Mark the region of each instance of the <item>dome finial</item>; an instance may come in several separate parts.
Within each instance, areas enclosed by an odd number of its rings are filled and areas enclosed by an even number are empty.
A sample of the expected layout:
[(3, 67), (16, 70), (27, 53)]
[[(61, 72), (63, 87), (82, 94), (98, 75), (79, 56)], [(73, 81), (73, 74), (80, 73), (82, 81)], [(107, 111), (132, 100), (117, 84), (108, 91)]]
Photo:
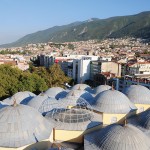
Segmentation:
[(112, 91), (114, 91), (114, 85), (112, 81)]
[(125, 127), (127, 124), (127, 118), (125, 116), (124, 125)]
[(44, 92), (42, 91), (40, 95), (43, 96), (44, 96)]
[(81, 90), (81, 87), (79, 86), (78, 90)]
[(137, 79), (137, 85), (139, 85), (139, 79)]
[(13, 106), (16, 107), (17, 105), (17, 103), (14, 95), (13, 99), (14, 97), (13, 103), (14, 101)]
[(71, 95), (71, 96), (75, 96), (74, 90)]

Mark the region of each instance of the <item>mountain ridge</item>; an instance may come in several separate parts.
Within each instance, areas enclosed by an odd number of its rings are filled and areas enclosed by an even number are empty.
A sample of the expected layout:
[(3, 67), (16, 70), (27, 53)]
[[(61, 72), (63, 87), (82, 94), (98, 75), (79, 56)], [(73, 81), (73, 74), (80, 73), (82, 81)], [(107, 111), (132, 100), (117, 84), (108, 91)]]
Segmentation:
[(129, 37), (142, 38), (150, 39), (150, 11), (147, 11), (132, 15), (124, 16), (120, 16), (112, 17), (105, 19), (91, 18), (85, 21), (78, 21), (68, 24), (69, 25), (56, 26), (43, 30), (39, 31), (26, 35), (15, 42), (7, 44), (0, 45), (0, 47), (15, 47), (24, 46), (31, 43), (35, 43), (56, 42), (66, 42), (83, 41), (93, 39), (117, 38)]

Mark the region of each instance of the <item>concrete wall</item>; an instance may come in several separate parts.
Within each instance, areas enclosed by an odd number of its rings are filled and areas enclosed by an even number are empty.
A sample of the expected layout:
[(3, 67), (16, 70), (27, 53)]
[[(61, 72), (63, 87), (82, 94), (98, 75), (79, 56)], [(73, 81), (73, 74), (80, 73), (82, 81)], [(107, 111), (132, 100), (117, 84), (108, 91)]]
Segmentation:
[(96, 126), (85, 131), (74, 131), (64, 130), (60, 130), (56, 129), (54, 135), (55, 136), (54, 139), (56, 141), (65, 141), (77, 143), (83, 143), (84, 137), (84, 135), (91, 132), (102, 128), (102, 125), (97, 125), (99, 126)]
[[(118, 120), (121, 124), (121, 120), (123, 120), (125, 118), (126, 114), (110, 114), (104, 113), (103, 116), (103, 124), (105, 125), (109, 125), (113, 123), (118, 122)], [(115, 120), (116, 117), (116, 122)], [(112, 121), (114, 120), (114, 122)], [(114, 119), (113, 119), (113, 118), (114, 118)]]
[(137, 113), (137, 114), (142, 112), (150, 108), (150, 104), (136, 104), (134, 105), (138, 108)]

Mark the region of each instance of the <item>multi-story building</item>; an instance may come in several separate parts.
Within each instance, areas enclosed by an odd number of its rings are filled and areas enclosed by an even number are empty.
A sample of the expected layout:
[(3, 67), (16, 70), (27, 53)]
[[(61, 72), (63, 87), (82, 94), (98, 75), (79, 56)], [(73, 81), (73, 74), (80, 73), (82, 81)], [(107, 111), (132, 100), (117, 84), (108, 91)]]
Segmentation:
[(128, 74), (132, 75), (137, 74), (150, 74), (150, 63), (148, 62), (137, 62), (139, 63), (135, 63), (128, 66)]

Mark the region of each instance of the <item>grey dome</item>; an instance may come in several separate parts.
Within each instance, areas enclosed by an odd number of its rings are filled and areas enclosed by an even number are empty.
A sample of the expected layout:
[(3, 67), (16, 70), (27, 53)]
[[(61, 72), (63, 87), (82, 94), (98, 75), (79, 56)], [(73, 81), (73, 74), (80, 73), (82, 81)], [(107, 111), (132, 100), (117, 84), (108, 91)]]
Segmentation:
[(147, 88), (143, 86), (139, 85), (131, 85), (131, 86), (125, 89), (124, 92), (131, 101), (136, 104), (150, 104), (150, 90)]
[[(149, 130), (150, 132), (150, 110), (147, 110), (139, 114), (128, 119), (129, 122), (135, 126), (136, 126), (142, 130), (143, 131)], [(145, 129), (147, 130), (144, 130)]]
[(85, 134), (84, 145), (85, 150), (124, 150), (148, 150), (150, 149), (150, 145), (149, 138), (141, 131), (137, 128), (129, 124), (123, 127), (119, 125), (114, 124), (109, 126), (108, 126), (100, 131), (96, 131), (86, 135)]
[(111, 86), (107, 85), (99, 85), (101, 86), (97, 86), (94, 90), (94, 94), (98, 94), (106, 90), (110, 90), (111, 88)]
[(48, 98), (48, 95), (47, 95), (43, 93), (39, 94), (38, 96), (36, 96), (30, 100), (28, 104), (27, 105), (36, 109), (37, 111), (39, 109), (44, 100)]
[(72, 90), (83, 90), (87, 91), (91, 93), (92, 91), (91, 87), (89, 85), (85, 84), (78, 84), (74, 85), (71, 89)]
[(53, 88), (49, 88), (46, 92), (45, 90), (45, 94), (49, 95), (48, 96), (56, 99), (63, 98), (67, 95), (67, 93), (63, 88), (59, 87), (51, 87)]
[(0, 101), (0, 109), (4, 107), (9, 106), (3, 102)]
[(126, 114), (133, 110), (137, 109), (136, 108), (133, 103), (130, 102), (127, 96), (120, 92), (116, 90), (106, 90), (108, 91), (104, 91), (99, 94), (95, 97), (95, 102), (93, 106), (95, 110), (99, 111), (100, 112), (111, 113)]
[(0, 147), (4, 147), (15, 148), (35, 143), (42, 140), (47, 139), (49, 138), (53, 127), (53, 125), (48, 122), (45, 118), (41, 116), (42, 115), (33, 108), (25, 105), (18, 105), (16, 106), (10, 106), (0, 109)]
[(41, 105), (38, 110), (40, 113), (44, 115), (48, 112), (58, 108), (61, 108), (60, 102), (54, 98), (52, 98), (48, 97), (48, 98), (44, 100), (41, 104)]
[(78, 98), (82, 98), (86, 100), (89, 104), (92, 104), (94, 100), (93, 96), (88, 92), (84, 90), (71, 90), (66, 96), (67, 98), (71, 98), (72, 96), (72, 99), (76, 99), (77, 101)]
[(147, 110), (143, 112), (139, 115), (139, 121), (141, 126), (146, 129), (150, 130), (150, 110)]
[(34, 93), (27, 91), (22, 91), (24, 92), (19, 92), (15, 94), (11, 97), (4, 100), (2, 101), (9, 105), (12, 105), (15, 99), (16, 101), (16, 103), (19, 104), (27, 104), (32, 98), (36, 96)]

